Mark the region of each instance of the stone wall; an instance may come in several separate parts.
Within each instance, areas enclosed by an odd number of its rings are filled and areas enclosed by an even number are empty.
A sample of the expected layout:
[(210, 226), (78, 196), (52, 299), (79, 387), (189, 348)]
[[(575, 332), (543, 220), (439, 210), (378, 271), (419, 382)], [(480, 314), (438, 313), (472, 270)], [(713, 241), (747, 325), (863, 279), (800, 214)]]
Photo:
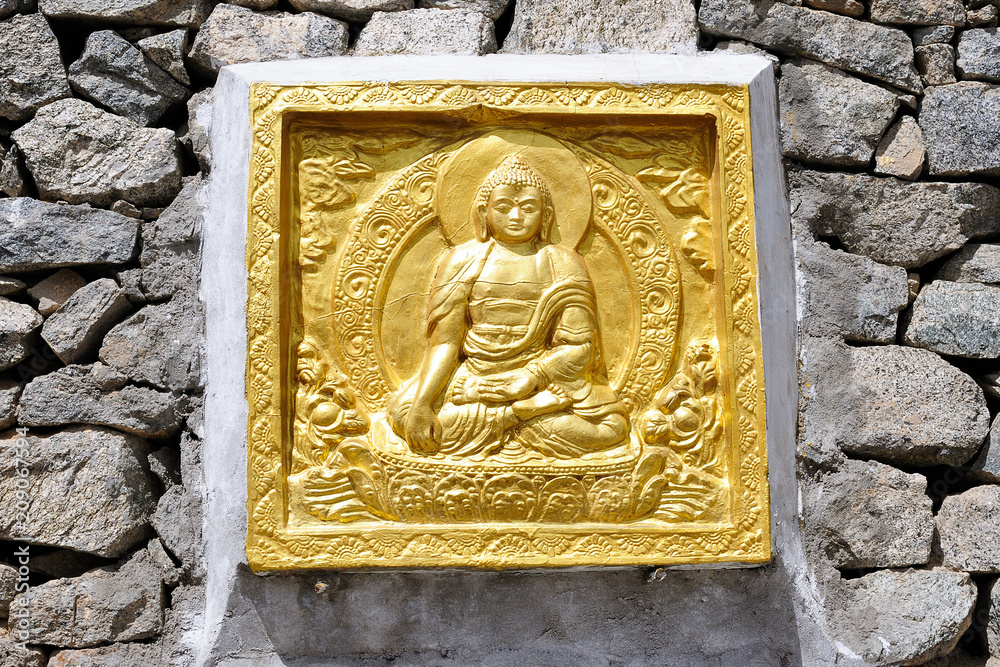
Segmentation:
[[(0, 618), (0, 665), (279, 664), (465, 664), (878, 665), (998, 666), (1000, 656), (1000, 425), (989, 423), (1000, 402), (1000, 99), (998, 5), (980, 0), (752, 2), (748, 0), (564, 0), (365, 0), (246, 0), (217, 6), (202, 0), (9, 0), (0, 0), (0, 214), (0, 429), (0, 501)], [(699, 50), (763, 53), (774, 59), (796, 253), (800, 326), (799, 523), (803, 555), (779, 553), (771, 566), (747, 571), (351, 574), (325, 573), (282, 578), (283, 595), (299, 602), (300, 616), (270, 619), (257, 577), (243, 572), (226, 593), (226, 627), (206, 627), (202, 515), (202, 315), (198, 294), (200, 232), (212, 161), (207, 140), (215, 76), (225, 64), (349, 54), (688, 52)], [(23, 616), (31, 618), (27, 647), (15, 637)]]

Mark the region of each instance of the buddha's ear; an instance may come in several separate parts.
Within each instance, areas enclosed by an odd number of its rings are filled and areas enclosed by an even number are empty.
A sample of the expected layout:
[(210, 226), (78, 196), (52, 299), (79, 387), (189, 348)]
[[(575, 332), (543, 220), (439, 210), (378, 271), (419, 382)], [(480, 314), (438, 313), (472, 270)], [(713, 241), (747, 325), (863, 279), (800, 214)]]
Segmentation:
[(552, 238), (552, 232), (554, 224), (555, 212), (552, 204), (544, 205), (543, 217), (541, 227), (541, 241), (545, 243), (551, 242)]
[(474, 224), (476, 239), (481, 242), (487, 241), (491, 236), (487, 219), (487, 212), (488, 208), (486, 203), (480, 203), (474, 210), (472, 215)]

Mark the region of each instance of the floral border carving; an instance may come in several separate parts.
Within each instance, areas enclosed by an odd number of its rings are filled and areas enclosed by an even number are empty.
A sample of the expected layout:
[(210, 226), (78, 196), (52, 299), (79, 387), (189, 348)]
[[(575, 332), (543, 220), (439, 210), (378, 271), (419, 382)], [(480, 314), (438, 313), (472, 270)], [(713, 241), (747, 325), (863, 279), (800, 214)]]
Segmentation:
[[(749, 100), (748, 86), (659, 84), (636, 86), (609, 84), (566, 84), (410, 83), (358, 82), (333, 85), (276, 86), (264, 82), (250, 86), (252, 137), (248, 205), (247, 399), (248, 403), (248, 562), (255, 571), (383, 566), (405, 567), (454, 565), (485, 568), (587, 565), (685, 564), (722, 562), (763, 563), (771, 558), (764, 409), (764, 389), (757, 293), (757, 271), (754, 233)], [(726, 239), (723, 253), (726, 307), (732, 318), (723, 349), (726, 387), (733, 397), (726, 416), (734, 436), (729, 446), (738, 471), (732, 523), (694, 526), (639, 524), (600, 526), (546, 526), (545, 531), (502, 525), (456, 530), (454, 526), (402, 526), (362, 534), (355, 529), (292, 530), (285, 527), (286, 506), (280, 414), (279, 264), (281, 131), (283, 115), (290, 112), (397, 110), (456, 110), (479, 105), (518, 111), (714, 116), (719, 136), (721, 213)]]

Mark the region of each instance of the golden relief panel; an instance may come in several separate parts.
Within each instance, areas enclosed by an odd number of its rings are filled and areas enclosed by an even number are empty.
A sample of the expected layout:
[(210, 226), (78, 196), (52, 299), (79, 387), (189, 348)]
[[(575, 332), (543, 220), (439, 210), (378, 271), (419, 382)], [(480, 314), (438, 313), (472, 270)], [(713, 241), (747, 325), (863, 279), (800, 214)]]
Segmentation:
[(764, 408), (747, 86), (438, 83), (357, 83), (285, 87), (256, 83), (251, 90), (253, 137), (248, 216), (248, 561), (255, 571), (313, 568), (456, 566), (487, 568), (635, 564), (762, 563), (770, 557)]

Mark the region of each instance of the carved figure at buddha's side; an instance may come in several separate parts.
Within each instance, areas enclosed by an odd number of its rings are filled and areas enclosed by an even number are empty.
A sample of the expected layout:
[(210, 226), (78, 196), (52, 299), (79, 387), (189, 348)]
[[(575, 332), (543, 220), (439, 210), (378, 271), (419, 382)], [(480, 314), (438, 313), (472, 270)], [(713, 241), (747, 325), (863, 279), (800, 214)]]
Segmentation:
[(427, 348), (419, 373), (404, 383), (390, 401), (386, 415), (393, 432), (417, 455), (524, 460), (545, 457), (569, 459), (621, 446), (629, 440), (629, 413), (609, 384), (602, 347), (594, 288), (583, 258), (573, 250), (551, 241), (556, 216), (549, 188), (529, 165), (518, 157), (509, 157), (482, 182), (474, 206), (476, 239), (454, 247), (439, 261), (432, 285), (426, 321)]

